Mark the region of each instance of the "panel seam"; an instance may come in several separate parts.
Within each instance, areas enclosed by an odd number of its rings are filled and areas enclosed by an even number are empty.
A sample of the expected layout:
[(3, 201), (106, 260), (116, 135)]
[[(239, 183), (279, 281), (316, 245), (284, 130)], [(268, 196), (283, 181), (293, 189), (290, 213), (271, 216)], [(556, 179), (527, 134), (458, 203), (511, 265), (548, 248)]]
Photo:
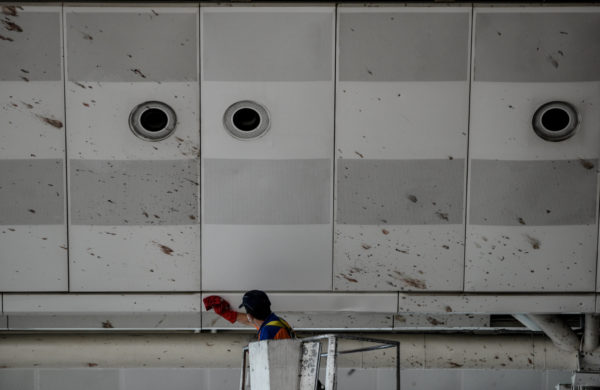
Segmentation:
[(464, 186), (465, 190), (464, 198), (464, 225), (463, 258), (463, 271), (462, 292), (465, 292), (466, 281), (467, 251), (467, 236), (469, 208), (468, 202), (469, 200), (468, 193), (469, 195), (470, 172), (469, 168), (470, 162), (471, 115), (471, 99), (473, 78), (474, 56), (474, 21), (475, 7), (471, 6), (470, 31), (470, 49), (468, 87), (468, 97), (467, 120), (467, 145), (465, 165), (465, 182)]
[(334, 37), (333, 44), (334, 50), (333, 63), (333, 145), (332, 163), (332, 177), (331, 179), (332, 183), (331, 187), (332, 191), (332, 200), (331, 205), (332, 209), (330, 213), (331, 217), (331, 235), (332, 239), (331, 254), (331, 286), (330, 291), (335, 291), (334, 283), (335, 279), (334, 273), (335, 251), (335, 244), (336, 240), (335, 231), (336, 223), (335, 225), (336, 192), (337, 188), (336, 183), (336, 142), (337, 124), (336, 120), (337, 116), (337, 96), (338, 58), (339, 50), (338, 45), (338, 18), (339, 4), (336, 3), (334, 7)]
[(70, 202), (69, 195), (69, 167), (68, 150), (67, 121), (67, 77), (66, 42), (66, 11), (65, 13), (64, 2), (61, 6), (61, 39), (62, 59), (63, 81), (63, 98), (64, 120), (64, 142), (65, 165), (64, 172), (65, 178), (64, 182), (65, 202), (65, 225), (66, 229), (67, 267), (67, 292), (71, 292), (70, 269), (70, 239), (69, 206)]

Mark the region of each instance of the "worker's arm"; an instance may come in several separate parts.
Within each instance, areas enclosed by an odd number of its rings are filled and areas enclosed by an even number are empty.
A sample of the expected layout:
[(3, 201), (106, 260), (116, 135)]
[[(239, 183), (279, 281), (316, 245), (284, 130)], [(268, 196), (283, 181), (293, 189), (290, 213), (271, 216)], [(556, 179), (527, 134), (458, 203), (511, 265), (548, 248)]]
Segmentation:
[(236, 321), (241, 323), (245, 325), (253, 325), (248, 319), (246, 314), (238, 312), (237, 315)]

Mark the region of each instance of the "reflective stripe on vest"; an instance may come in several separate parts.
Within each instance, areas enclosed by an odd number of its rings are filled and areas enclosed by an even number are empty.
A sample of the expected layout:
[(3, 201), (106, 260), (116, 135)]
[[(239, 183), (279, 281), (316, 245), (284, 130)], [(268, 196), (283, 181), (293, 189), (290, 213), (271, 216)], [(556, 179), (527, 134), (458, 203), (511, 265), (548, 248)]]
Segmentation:
[(276, 326), (281, 328), (285, 328), (288, 332), (290, 336), (291, 337), (295, 337), (295, 336), (291, 327), (285, 320), (282, 319), (278, 320), (272, 321), (266, 324), (266, 326)]

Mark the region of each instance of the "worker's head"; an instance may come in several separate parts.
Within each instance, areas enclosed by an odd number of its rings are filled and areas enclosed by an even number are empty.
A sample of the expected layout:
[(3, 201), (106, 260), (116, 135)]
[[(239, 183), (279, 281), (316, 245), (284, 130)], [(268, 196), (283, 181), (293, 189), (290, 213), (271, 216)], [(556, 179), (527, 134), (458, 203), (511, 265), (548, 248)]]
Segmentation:
[(247, 313), (258, 320), (263, 321), (271, 314), (271, 308), (270, 310), (271, 303), (265, 292), (258, 290), (252, 290), (245, 293), (243, 297), (242, 303), (239, 308), (245, 307)]

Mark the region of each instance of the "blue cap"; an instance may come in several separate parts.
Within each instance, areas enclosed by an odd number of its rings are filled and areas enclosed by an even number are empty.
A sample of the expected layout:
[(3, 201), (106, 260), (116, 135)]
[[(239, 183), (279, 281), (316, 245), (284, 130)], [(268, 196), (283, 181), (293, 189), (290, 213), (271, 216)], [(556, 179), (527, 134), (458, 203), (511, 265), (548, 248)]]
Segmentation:
[(262, 319), (266, 318), (270, 314), (271, 310), (270, 309), (271, 303), (268, 297), (265, 292), (258, 290), (251, 290), (244, 294), (242, 302), (239, 306), (239, 308), (244, 307), (248, 313), (257, 318)]

